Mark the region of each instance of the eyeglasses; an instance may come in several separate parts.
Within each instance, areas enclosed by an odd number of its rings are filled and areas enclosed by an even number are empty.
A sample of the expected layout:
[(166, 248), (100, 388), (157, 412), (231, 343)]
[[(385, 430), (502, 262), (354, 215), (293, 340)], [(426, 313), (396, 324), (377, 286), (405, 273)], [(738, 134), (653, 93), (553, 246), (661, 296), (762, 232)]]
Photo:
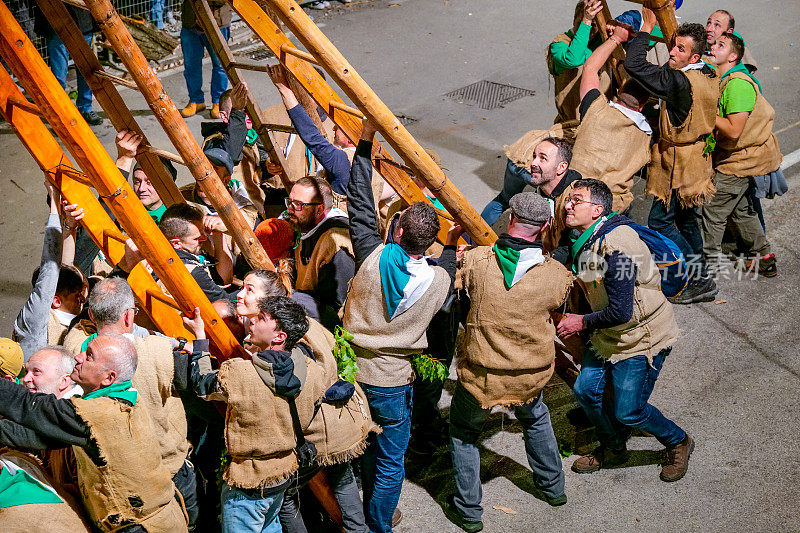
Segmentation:
[(307, 206), (315, 205), (319, 205), (323, 202), (302, 202), (295, 200), (290, 199), (292, 198), (285, 198), (284, 202), (287, 209), (291, 209), (296, 211), (300, 211)]
[(601, 205), (603, 204), (601, 204), (589, 201), (590, 200), (585, 200), (579, 197), (573, 197), (571, 196), (567, 202), (567, 203), (571, 203), (574, 207), (582, 204)]

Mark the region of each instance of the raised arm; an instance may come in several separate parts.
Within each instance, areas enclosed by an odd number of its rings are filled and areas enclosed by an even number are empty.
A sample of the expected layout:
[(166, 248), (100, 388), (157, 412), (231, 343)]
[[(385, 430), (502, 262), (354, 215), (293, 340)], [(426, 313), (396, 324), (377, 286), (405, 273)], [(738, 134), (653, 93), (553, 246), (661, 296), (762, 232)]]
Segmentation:
[(629, 32), (627, 28), (619, 25), (609, 23), (609, 27), (613, 28), (613, 33), (604, 43), (597, 48), (585, 62), (580, 85), (580, 99), (583, 100), (587, 93), (593, 89), (600, 90), (600, 82), (599, 73), (607, 62), (616, 48), (629, 39)]
[(554, 75), (558, 75), (561, 71), (576, 68), (583, 65), (589, 50), (588, 46), (591, 34), (592, 24), (595, 17), (602, 9), (602, 3), (598, 0), (585, 0), (584, 16), (570, 43), (554, 43), (550, 46), (550, 50), (553, 60), (555, 70)]
[(376, 127), (366, 118), (362, 127), (362, 132), (353, 163), (347, 189), (348, 211), (351, 239), (355, 256), (356, 270), (366, 258), (379, 246), (383, 243), (378, 228), (371, 183), (372, 171), (371, 153)]

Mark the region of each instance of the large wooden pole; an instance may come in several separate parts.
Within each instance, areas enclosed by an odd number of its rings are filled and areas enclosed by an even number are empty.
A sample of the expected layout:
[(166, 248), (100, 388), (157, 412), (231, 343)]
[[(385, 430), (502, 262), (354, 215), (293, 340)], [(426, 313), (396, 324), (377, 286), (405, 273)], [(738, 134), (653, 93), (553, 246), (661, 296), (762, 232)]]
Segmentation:
[[(491, 244), (496, 238), (494, 232), (473, 207), (447, 178), (438, 166), (343, 56), (294, 0), (257, 0), (258, 4), (274, 12), (357, 106), (360, 111), (377, 125), (378, 130), (419, 178), (441, 202), (450, 214), (478, 244)], [(407, 194), (415, 199), (427, 201), (419, 191), (408, 190)], [(233, 0), (234, 8), (240, 2)]]
[(201, 149), (174, 103), (164, 90), (162, 85), (116, 11), (108, 0), (88, 0), (86, 4), (94, 18), (129, 72), (142, 94), (198, 184), (220, 216), (250, 265), (254, 268), (269, 269), (274, 270), (274, 267), (250, 226), (234, 203), (224, 183), (219, 177)]
[[(110, 77), (104, 77), (105, 71), (83, 36), (62, 0), (38, 0), (38, 5), (50, 25), (65, 45), (76, 66), (86, 80), (94, 95), (117, 131), (130, 130), (142, 137), (142, 147), (149, 144), (144, 133), (138, 125)], [(160, 199), (168, 206), (177, 203), (184, 202), (184, 198), (169, 172), (158, 156), (151, 152), (142, 151), (135, 157), (157, 191)]]
[(0, 55), (33, 100), (39, 112), (62, 141), (113, 213), (175, 299), (183, 312), (191, 315), (195, 307), (199, 307), (206, 323), (206, 331), (224, 355), (247, 357), (247, 353), (236, 340), (161, 232), (90, 128), (76, 108), (4, 3), (0, 1)]
[[(620, 87), (623, 83), (625, 74), (619, 67), (620, 63), (624, 63), (625, 57), (625, 51), (621, 46), (617, 46), (612, 53), (610, 61), (614, 77)], [(606, 0), (601, 0), (603, 8), (595, 17), (595, 23), (601, 37), (604, 41), (608, 39), (607, 28), (608, 22), (612, 20), (611, 14), (607, 4)]]
[(677, 32), (678, 24), (675, 15), (674, 0), (626, 0), (630, 2), (640, 4), (652, 10), (656, 16), (657, 22), (664, 36), (664, 41), (668, 48), (672, 46)]

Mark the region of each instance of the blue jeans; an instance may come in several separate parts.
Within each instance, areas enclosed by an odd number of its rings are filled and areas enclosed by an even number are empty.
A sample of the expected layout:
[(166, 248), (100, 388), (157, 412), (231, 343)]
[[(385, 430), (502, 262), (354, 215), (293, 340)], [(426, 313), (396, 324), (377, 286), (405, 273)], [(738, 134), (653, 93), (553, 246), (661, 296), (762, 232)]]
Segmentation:
[[(450, 411), (450, 447), (456, 483), (456, 492), (454, 502), (463, 518), (469, 521), (480, 521), (484, 512), (480, 504), (482, 497), (482, 488), (480, 478), (480, 457), (477, 444), (482, 427), (491, 410), (482, 408), (477, 400), (459, 383), (454, 394)], [(533, 472), (534, 480), (538, 488), (549, 497), (556, 497), (564, 494), (565, 477), (562, 467), (561, 457), (550, 419), (549, 410), (542, 400), (541, 392), (535, 399), (524, 405), (514, 407), (515, 415), (523, 428), (523, 436), (528, 462)]]
[(503, 188), (495, 198), (487, 204), (480, 216), (490, 225), (494, 224), (509, 206), (510, 199), (515, 195), (523, 191), (526, 185), (531, 185), (531, 175), (529, 171), (518, 166), (508, 159), (504, 179)]
[(382, 427), (383, 431), (380, 435), (370, 434), (368, 446), (362, 458), (362, 482), (364, 509), (367, 525), (370, 531), (376, 533), (392, 532), (392, 516), (399, 500), (405, 474), (404, 459), (410, 436), (413, 390), (411, 384), (394, 387), (380, 387), (360, 383), (365, 393), (373, 420)]
[[(211, 47), (207, 37), (202, 30), (191, 28), (182, 28), (180, 35), (182, 51), (184, 56), (184, 74), (190, 103), (204, 103), (202, 62), (205, 50), (208, 50), (212, 63), (212, 72), (210, 93), (212, 104), (219, 103), (220, 95), (228, 88), (228, 79), (224, 69), (219, 59)], [(227, 42), (230, 36), (230, 27), (220, 29)]]
[(246, 492), (226, 484), (222, 488), (221, 498), (222, 516), (222, 533), (281, 533), (282, 529), (278, 517), (283, 499), (284, 490), (269, 493), (265, 496), (257, 495), (255, 490)]
[[(56, 78), (65, 90), (68, 70), (69, 56), (67, 49), (57, 34), (54, 33), (47, 41), (47, 46), (50, 68)], [(80, 72), (76, 67), (77, 77), (77, 89), (78, 95), (76, 101), (76, 108), (83, 114), (92, 111), (92, 93), (90, 87)], [(85, 39), (90, 45), (92, 38), (92, 34), (88, 33), (83, 35)]]
[(164, 10), (165, 4), (164, 0), (153, 0), (150, 11), (150, 18), (153, 23), (156, 27), (160, 29), (164, 27)]
[(703, 243), (697, 208), (681, 206), (678, 195), (677, 190), (673, 190), (669, 207), (662, 201), (654, 198), (648, 219), (648, 227), (672, 240), (681, 250), (687, 262), (689, 278), (696, 279), (706, 277), (706, 265), (703, 253)]
[(632, 357), (613, 364), (598, 355), (591, 345), (586, 351), (580, 372), (573, 389), (577, 400), (594, 426), (600, 444), (616, 450), (624, 447), (627, 434), (626, 427), (640, 429), (653, 435), (666, 447), (671, 447), (685, 440), (686, 433), (648, 402), (665, 359), (671, 351), (671, 346), (662, 350), (653, 358), (652, 367), (644, 355)]

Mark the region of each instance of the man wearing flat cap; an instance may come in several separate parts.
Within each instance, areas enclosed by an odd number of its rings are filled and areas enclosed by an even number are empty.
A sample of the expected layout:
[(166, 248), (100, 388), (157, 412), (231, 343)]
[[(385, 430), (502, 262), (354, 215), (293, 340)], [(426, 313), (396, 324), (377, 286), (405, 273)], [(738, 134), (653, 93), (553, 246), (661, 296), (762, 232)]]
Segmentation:
[(467, 292), (471, 303), (465, 326), (466, 330), (458, 356), (458, 383), (450, 409), (450, 445), (456, 481), (456, 494), (447, 502), (446, 513), (453, 522), (469, 531), (480, 531), (482, 513), (478, 438), (483, 424), (493, 407), (499, 405), (512, 407), (522, 426), (526, 452), (535, 483), (552, 506), (566, 504), (562, 465), (547, 406), (543, 403), (541, 391), (554, 372), (555, 330), (551, 314), (563, 305), (574, 278), (562, 264), (544, 254), (540, 237), (546, 230), (551, 213), (548, 201), (535, 192), (522, 192), (511, 198), (508, 233), (502, 234), (493, 246), (479, 246), (466, 250), (456, 283)]

